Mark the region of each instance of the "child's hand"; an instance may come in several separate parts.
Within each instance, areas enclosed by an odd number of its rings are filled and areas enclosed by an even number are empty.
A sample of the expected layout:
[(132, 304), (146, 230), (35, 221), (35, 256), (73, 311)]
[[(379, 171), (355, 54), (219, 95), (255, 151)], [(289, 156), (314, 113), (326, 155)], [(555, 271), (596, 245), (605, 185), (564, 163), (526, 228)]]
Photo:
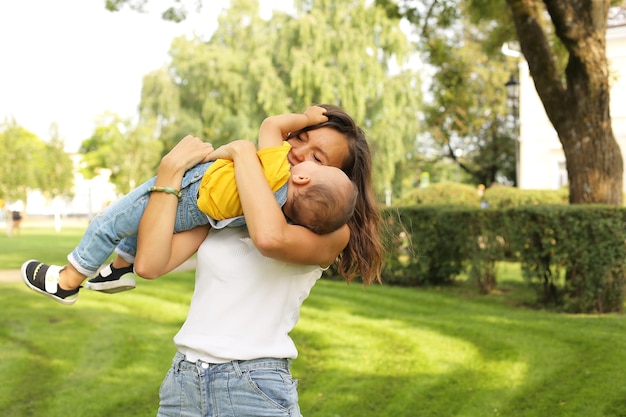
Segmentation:
[(326, 111), (323, 107), (317, 106), (311, 106), (303, 113), (307, 117), (309, 121), (308, 126), (313, 126), (328, 121), (328, 117), (324, 115)]

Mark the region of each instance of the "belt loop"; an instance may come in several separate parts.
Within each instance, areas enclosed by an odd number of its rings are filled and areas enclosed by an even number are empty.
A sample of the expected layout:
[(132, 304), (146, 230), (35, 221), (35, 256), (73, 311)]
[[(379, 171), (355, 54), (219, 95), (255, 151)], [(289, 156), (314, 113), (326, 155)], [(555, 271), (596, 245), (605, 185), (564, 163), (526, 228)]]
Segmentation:
[(243, 375), (243, 373), (239, 365), (239, 361), (235, 360), (236, 361), (232, 361), (233, 366), (234, 370), (237, 375), (238, 378), (241, 378)]
[(173, 365), (174, 372), (177, 374), (179, 374), (181, 370), (181, 363), (185, 361), (185, 356), (179, 353), (178, 352), (175, 356), (175, 359)]
[(207, 371), (211, 364), (202, 360), (198, 360), (196, 363), (196, 366), (200, 371), (202, 373), (208, 372)]

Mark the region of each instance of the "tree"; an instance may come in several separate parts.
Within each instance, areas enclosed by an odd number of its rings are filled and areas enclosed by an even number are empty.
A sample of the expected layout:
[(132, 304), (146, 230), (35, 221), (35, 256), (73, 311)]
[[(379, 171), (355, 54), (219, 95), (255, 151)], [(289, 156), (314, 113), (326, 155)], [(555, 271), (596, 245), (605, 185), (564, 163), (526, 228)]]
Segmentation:
[[(302, 111), (315, 102), (338, 104), (355, 117), (358, 123), (365, 128), (375, 150), (376, 188), (380, 195), (392, 187), (398, 165), (413, 149), (418, 128), (418, 114), (421, 107), (420, 83), (415, 71), (402, 68), (411, 51), (407, 38), (400, 28), (399, 19), (389, 19), (381, 9), (363, 0), (324, 0), (301, 2), (296, 17), (277, 12), (268, 22), (259, 17), (258, 0), (234, 0), (230, 8), (220, 15), (218, 28), (210, 40), (176, 38), (170, 47), (171, 65), (144, 78), (141, 112), (143, 118), (159, 121), (161, 137), (169, 141), (189, 133), (197, 134), (215, 145), (242, 138), (255, 139), (262, 119), (272, 114)], [(398, 63), (399, 70), (391, 71), (390, 63)]]
[(3, 156), (3, 160), (0, 169), (2, 181), (0, 183), (0, 198), (12, 201), (22, 200), (26, 201), (27, 189), (32, 189), (37, 187), (37, 177), (33, 171), (32, 156), (43, 154), (44, 144), (35, 134), (23, 128), (13, 119), (6, 121), (0, 128), (0, 152)]
[(10, 119), (0, 126), (0, 152), (3, 156), (3, 161), (0, 165), (0, 198), (12, 201), (20, 200), (25, 201), (29, 190), (38, 189), (49, 198), (71, 194), (71, 188), (73, 184), (72, 161), (64, 151), (64, 143), (58, 136), (55, 125), (51, 128), (52, 139), (47, 143), (38, 138), (35, 134), (18, 125), (15, 119)]
[[(537, 91), (549, 118), (557, 132), (565, 154), (570, 190), (570, 203), (603, 203), (621, 205), (623, 189), (623, 160), (621, 151), (613, 133), (609, 108), (610, 100), (609, 70), (606, 54), (606, 33), (610, 0), (545, 0), (545, 6), (537, 1), (523, 0), (507, 0), (515, 25), (519, 41)], [(561, 72), (548, 33), (550, 29), (545, 20), (546, 10), (551, 18), (553, 30), (568, 54), (567, 66)]]
[[(490, 22), (489, 35), (484, 44), (490, 48), (516, 37), (526, 60), (537, 91), (549, 118), (559, 136), (566, 159), (570, 191), (570, 203), (594, 203), (621, 204), (623, 188), (623, 161), (621, 152), (612, 130), (609, 106), (610, 100), (609, 76), (605, 38), (611, 0), (426, 0), (422, 1), (400, 0), (376, 0), (395, 16), (404, 16), (420, 28), (436, 20), (440, 24), (450, 26), (457, 21), (459, 6), (464, 6), (473, 22)], [(508, 32), (509, 27), (515, 27), (515, 33)]]
[(515, 135), (506, 122), (506, 98), (502, 87), (511, 67), (505, 56), (500, 54), (493, 56), (485, 51), (483, 29), (470, 23), (467, 19), (460, 18), (453, 28), (424, 28), (420, 37), (420, 47), (428, 58), (428, 65), (433, 68), (429, 86), (430, 103), (425, 106), (425, 123), (428, 127), (427, 134), (441, 151), (439, 157), (444, 156), (459, 166), (472, 183), (489, 186), (496, 182), (515, 182)]
[[(202, 0), (173, 0), (174, 4), (164, 9), (161, 13), (162, 19), (167, 21), (180, 22), (186, 19), (190, 11), (193, 12), (199, 12), (202, 7)], [(112, 12), (120, 11), (123, 7), (128, 7), (133, 10), (144, 13), (146, 5), (151, 1), (147, 0), (105, 0), (105, 8)]]
[(57, 197), (70, 197), (73, 193), (74, 178), (73, 171), (73, 163), (70, 157), (64, 150), (65, 145), (63, 139), (59, 136), (57, 124), (53, 124), (50, 129), (50, 140), (45, 143), (45, 147), (42, 153), (36, 156), (36, 162), (32, 164), (37, 178), (37, 187), (46, 198), (51, 200)]
[(107, 112), (100, 116), (95, 131), (91, 137), (82, 142), (79, 152), (84, 155), (81, 170), (87, 179), (96, 175), (100, 169), (105, 168), (111, 171), (110, 181), (116, 186), (118, 192), (124, 194), (155, 175), (155, 170), (161, 155), (163, 144), (153, 136), (155, 128), (144, 124), (133, 126), (130, 120), (125, 120), (114, 114)]

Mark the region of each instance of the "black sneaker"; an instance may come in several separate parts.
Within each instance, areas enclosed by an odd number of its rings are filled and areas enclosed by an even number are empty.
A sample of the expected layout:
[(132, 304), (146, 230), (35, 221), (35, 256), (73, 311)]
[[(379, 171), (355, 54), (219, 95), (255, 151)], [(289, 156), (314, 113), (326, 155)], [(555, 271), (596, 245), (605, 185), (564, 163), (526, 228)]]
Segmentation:
[(110, 264), (101, 269), (97, 276), (87, 281), (85, 288), (92, 290), (108, 293), (115, 293), (134, 289), (136, 286), (134, 275), (133, 265), (117, 269)]
[(79, 288), (72, 290), (65, 290), (59, 287), (59, 274), (63, 267), (52, 265), (48, 265), (35, 260), (29, 260), (24, 263), (21, 268), (21, 276), (26, 285), (31, 289), (47, 296), (62, 304), (70, 305), (75, 303), (78, 296)]

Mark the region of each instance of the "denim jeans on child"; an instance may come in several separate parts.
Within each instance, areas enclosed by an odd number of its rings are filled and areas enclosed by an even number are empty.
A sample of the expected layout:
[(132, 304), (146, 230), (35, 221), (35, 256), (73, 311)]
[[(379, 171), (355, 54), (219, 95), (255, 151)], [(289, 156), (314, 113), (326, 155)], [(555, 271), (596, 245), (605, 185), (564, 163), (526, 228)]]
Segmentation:
[[(93, 276), (113, 252), (114, 250), (127, 261), (132, 263), (136, 254), (138, 226), (149, 199), (148, 189), (155, 184), (156, 176), (141, 185), (105, 209), (93, 218), (79, 244), (68, 256), (68, 260), (79, 272), (88, 277)], [(198, 190), (204, 173), (212, 162), (197, 165), (184, 174), (181, 187), (182, 200), (178, 203), (174, 232), (180, 232), (211, 223), (212, 227), (217, 228), (241, 226), (245, 224), (245, 218), (241, 216), (230, 219), (219, 221), (210, 218), (204, 213), (199, 210), (197, 204)], [(278, 189), (274, 194), (278, 203), (282, 207), (286, 200), (287, 184)]]

